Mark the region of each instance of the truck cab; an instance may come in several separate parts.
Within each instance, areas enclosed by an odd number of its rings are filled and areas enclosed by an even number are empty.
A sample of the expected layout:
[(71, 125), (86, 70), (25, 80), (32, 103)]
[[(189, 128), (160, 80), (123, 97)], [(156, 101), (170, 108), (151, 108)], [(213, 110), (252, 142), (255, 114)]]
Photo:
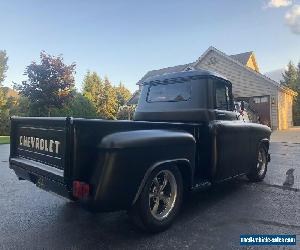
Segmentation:
[(123, 210), (128, 210), (133, 222), (141, 228), (151, 232), (158, 232), (164, 230), (170, 226), (179, 212), (183, 199), (184, 193), (213, 185), (245, 174), (252, 181), (261, 181), (265, 176), (270, 158), (268, 153), (271, 130), (267, 126), (251, 123), (246, 123), (238, 119), (234, 107), (231, 82), (215, 73), (204, 70), (198, 70), (162, 75), (146, 79), (143, 83), (140, 97), (133, 121), (111, 121), (98, 119), (64, 118), (35, 118), (13, 117), (11, 125), (11, 145), (10, 166), (19, 178), (27, 180), (46, 190), (79, 202), (83, 207), (96, 212)]
[(234, 106), (231, 83), (218, 75), (208, 71), (202, 70), (195, 75), (195, 71), (190, 71), (177, 73), (173, 73), (171, 79), (169, 74), (161, 76), (154, 77), (143, 83), (141, 94), (135, 115), (134, 120), (160, 121), (179, 122), (208, 122), (214, 120), (238, 120), (234, 111)]

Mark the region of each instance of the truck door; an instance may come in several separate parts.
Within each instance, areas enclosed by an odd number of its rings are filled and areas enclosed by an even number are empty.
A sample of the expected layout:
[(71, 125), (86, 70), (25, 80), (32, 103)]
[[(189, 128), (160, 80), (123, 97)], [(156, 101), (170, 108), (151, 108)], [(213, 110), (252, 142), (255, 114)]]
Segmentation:
[(245, 123), (238, 121), (236, 115), (233, 111), (233, 100), (231, 90), (231, 86), (228, 82), (220, 80), (214, 80), (214, 95), (216, 127), (216, 137), (217, 163), (215, 171), (215, 179), (221, 180), (244, 172), (247, 167), (247, 152), (249, 152), (249, 134), (248, 128)]

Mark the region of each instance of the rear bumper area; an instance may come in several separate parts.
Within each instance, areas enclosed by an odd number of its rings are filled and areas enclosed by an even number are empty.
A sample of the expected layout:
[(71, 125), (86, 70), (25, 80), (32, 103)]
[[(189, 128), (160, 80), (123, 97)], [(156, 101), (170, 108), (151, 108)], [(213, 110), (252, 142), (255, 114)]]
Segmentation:
[(61, 196), (71, 199), (72, 197), (72, 191), (68, 187), (64, 180), (63, 171), (31, 160), (20, 158), (10, 158), (10, 168), (14, 170), (16, 174), (19, 178), (27, 180), (33, 183), (38, 187), (47, 191), (53, 192)]

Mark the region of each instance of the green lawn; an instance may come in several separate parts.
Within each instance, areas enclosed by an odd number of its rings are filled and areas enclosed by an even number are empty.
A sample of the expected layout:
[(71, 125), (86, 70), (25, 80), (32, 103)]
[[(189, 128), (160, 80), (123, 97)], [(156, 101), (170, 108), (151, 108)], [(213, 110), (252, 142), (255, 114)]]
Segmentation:
[(10, 137), (8, 136), (0, 136), (0, 144), (9, 144), (10, 142)]

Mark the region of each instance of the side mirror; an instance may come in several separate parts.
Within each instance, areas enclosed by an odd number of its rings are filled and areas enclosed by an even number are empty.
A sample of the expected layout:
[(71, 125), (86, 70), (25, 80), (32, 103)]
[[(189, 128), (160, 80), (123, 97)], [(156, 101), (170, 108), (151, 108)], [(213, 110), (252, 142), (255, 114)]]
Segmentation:
[(244, 101), (241, 101), (241, 106), (240, 108), (243, 112), (245, 108), (245, 104)]

